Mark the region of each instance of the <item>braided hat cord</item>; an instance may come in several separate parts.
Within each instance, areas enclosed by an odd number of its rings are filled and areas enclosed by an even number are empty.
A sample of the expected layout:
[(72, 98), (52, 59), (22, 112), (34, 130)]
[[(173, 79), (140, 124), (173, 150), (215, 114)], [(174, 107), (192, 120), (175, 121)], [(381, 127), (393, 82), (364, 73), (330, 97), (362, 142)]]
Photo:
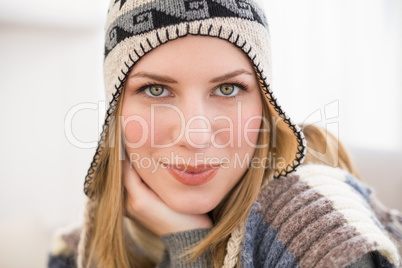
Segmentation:
[(227, 252), (225, 257), (223, 267), (221, 268), (231, 268), (235, 267), (239, 259), (239, 254), (241, 247), (241, 243), (242, 243), (245, 232), (245, 224), (244, 222), (240, 224), (236, 227), (236, 228), (231, 234), (231, 236), (227, 244), (226, 252), (227, 250)]

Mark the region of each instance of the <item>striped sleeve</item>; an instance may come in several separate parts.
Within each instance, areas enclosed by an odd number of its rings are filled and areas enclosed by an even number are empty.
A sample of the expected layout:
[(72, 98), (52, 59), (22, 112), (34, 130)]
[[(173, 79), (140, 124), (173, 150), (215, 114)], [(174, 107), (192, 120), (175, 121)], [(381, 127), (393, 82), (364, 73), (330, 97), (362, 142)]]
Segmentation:
[(306, 165), (300, 167), (296, 172), (283, 179), (271, 181), (261, 192), (256, 204), (251, 211), (246, 227), (242, 259), (246, 267), (344, 267), (353, 263), (366, 254), (378, 252), (373, 259), (376, 264), (381, 263), (381, 267), (397, 267), (399, 263), (399, 256), (396, 248), (387, 235), (375, 214), (363, 196), (346, 182), (347, 173), (340, 169), (318, 165)]

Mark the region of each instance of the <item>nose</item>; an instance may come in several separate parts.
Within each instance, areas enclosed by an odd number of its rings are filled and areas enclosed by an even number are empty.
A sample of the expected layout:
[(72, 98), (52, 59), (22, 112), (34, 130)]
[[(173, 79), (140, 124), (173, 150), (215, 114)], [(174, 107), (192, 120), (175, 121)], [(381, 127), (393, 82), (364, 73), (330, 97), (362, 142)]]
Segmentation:
[(208, 116), (208, 110), (207, 103), (199, 98), (195, 98), (195, 96), (194, 96), (183, 101), (178, 108), (182, 114), (185, 122), (182, 122), (181, 126), (177, 125), (174, 128), (177, 135), (176, 137), (182, 134), (180, 139), (178, 145), (190, 149), (202, 149), (207, 148), (210, 146), (212, 130), (211, 122)]

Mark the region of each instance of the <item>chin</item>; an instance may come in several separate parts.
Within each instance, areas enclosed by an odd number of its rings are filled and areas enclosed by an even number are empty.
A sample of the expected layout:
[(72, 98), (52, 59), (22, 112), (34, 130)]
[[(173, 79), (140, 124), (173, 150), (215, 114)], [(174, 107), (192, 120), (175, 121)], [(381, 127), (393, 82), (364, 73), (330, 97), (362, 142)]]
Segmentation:
[(194, 198), (192, 198), (188, 200), (171, 200), (165, 203), (169, 206), (169, 207), (179, 213), (185, 214), (189, 214), (198, 215), (205, 214), (211, 211), (216, 207), (217, 207), (219, 203), (220, 202), (216, 201), (206, 200), (204, 203), (202, 200), (198, 200)]

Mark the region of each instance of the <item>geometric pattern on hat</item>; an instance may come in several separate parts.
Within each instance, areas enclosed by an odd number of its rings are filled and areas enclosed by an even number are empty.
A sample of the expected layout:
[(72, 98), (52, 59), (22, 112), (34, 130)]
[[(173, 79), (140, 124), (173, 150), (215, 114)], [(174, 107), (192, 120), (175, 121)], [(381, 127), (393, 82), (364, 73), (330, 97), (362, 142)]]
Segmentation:
[(259, 13), (260, 10), (255, 8), (245, 1), (237, 0), (231, 5), (224, 1), (209, 1), (205, 0), (201, 1), (169, 0), (165, 5), (158, 5), (158, 2), (150, 2), (127, 12), (118, 17), (109, 27), (106, 32), (105, 49), (105, 58), (114, 47), (126, 38), (144, 33), (156, 29), (180, 23), (184, 21), (193, 21), (203, 19), (221, 17), (237, 17), (252, 20), (264, 25), (266, 21), (263, 14)]
[(116, 107), (128, 74), (136, 63), (145, 55), (157, 47), (169, 41), (190, 35), (215, 37), (228, 41), (243, 51), (249, 58), (260, 80), (260, 85), (267, 103), (281, 120), (279, 126), (287, 131), (287, 135), (295, 141), (294, 155), (284, 168), (275, 170), (273, 178), (279, 178), (295, 171), (298, 166), (303, 162), (306, 152), (306, 141), (301, 128), (290, 119), (281, 107), (269, 86), (271, 75), (270, 40), (267, 21), (263, 12), (256, 2), (251, 0), (112, 0), (109, 9), (106, 27), (104, 73), (106, 99), (109, 104), (95, 154), (85, 179), (84, 188), (85, 195), (92, 196), (91, 185), (100, 160), (100, 154), (104, 147), (106, 134), (108, 130), (111, 117)]

